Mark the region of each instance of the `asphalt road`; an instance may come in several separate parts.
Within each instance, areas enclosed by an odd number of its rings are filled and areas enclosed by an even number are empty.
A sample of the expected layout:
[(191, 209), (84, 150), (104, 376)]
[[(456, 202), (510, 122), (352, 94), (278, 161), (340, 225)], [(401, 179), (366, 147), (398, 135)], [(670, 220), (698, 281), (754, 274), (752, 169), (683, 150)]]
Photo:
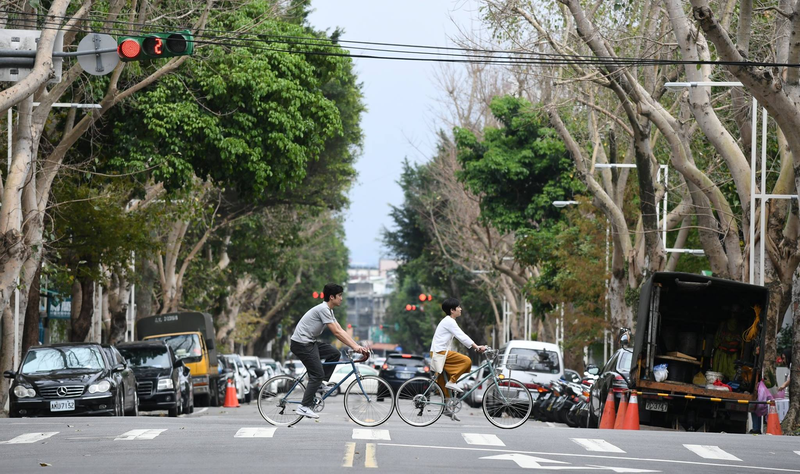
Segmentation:
[(274, 428), (261, 418), (254, 403), (237, 408), (200, 409), (193, 415), (170, 418), (151, 412), (135, 418), (78, 418), (0, 419), (0, 473), (56, 472), (61, 473), (169, 473), (318, 472), (377, 469), (383, 472), (484, 472), (492, 470), (515, 471), (519, 470), (694, 473), (800, 472), (800, 438), (787, 437), (658, 431), (622, 431), (575, 429), (560, 425), (530, 421), (518, 429), (504, 430), (493, 427), (478, 409), (462, 408), (460, 423), (443, 417), (432, 426), (418, 429), (407, 425), (395, 414), (385, 424), (373, 429), (362, 428), (346, 418), (340, 397), (329, 398), (319, 421), (305, 420), (290, 428)]

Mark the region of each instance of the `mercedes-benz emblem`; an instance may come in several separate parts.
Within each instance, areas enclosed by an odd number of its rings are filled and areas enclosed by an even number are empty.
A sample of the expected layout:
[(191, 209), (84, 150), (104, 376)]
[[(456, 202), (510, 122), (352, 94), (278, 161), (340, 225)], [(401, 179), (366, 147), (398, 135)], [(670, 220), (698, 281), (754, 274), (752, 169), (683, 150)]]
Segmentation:
[(59, 397), (63, 397), (67, 396), (68, 392), (67, 388), (63, 386), (59, 386), (56, 391), (56, 392)]

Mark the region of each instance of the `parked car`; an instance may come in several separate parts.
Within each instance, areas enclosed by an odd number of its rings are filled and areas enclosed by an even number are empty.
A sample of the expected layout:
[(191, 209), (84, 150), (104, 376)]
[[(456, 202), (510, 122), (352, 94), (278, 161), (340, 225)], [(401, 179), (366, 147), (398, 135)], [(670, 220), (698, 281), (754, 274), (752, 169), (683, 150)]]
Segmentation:
[(597, 379), (591, 387), (589, 404), (590, 408), (590, 414), (589, 425), (596, 427), (600, 418), (610, 390), (615, 393), (615, 403), (619, 403), (617, 399), (624, 392), (629, 389), (629, 377), (632, 360), (632, 350), (628, 348), (619, 348), (612, 356), (603, 368)]
[(425, 375), (430, 373), (430, 367), (426, 362), (423, 356), (410, 354), (392, 354), (387, 357), (380, 370), (379, 376), (389, 383), (393, 390), (397, 391), (402, 384), (407, 380), (419, 375)]
[(244, 365), (250, 374), (251, 382), (251, 389), (254, 394), (258, 393), (263, 384), (272, 376), (267, 373), (266, 368), (262, 367), (259, 358), (254, 356), (241, 356), (241, 359)]
[(264, 368), (272, 370), (272, 375), (270, 377), (284, 373), (283, 367), (281, 363), (272, 358), (260, 358), (261, 364)]
[[(329, 380), (330, 383), (335, 384), (341, 382), (351, 371), (353, 367), (349, 364), (342, 364), (337, 366)], [(379, 371), (365, 364), (356, 364), (359, 370), (359, 373), (363, 376), (379, 376)], [(346, 389), (355, 379), (355, 376), (350, 376), (347, 380), (332, 393), (332, 396), (336, 396)]]
[(3, 376), (10, 379), (9, 416), (13, 418), (35, 416), (71, 416), (79, 414), (103, 414), (117, 416), (136, 412), (136, 395), (126, 397), (126, 388), (118, 375), (126, 369), (126, 365), (106, 356), (102, 347), (93, 343), (64, 343), (30, 348), (25, 355), (18, 371), (5, 371)]
[[(125, 400), (132, 400), (136, 403), (131, 404), (125, 404), (126, 408), (125, 415), (134, 416), (138, 416), (138, 398), (135, 371), (134, 373), (133, 369), (115, 347), (107, 344), (101, 344), (104, 354), (110, 363), (112, 367), (121, 364), (125, 367), (123, 370), (113, 373), (112, 376), (116, 381), (118, 386), (122, 387)], [(132, 408), (128, 409), (128, 405), (132, 405)]]
[(233, 380), (237, 393), (237, 397), (240, 403), (249, 403), (251, 399), (250, 388), (250, 377), (249, 373), (244, 367), (244, 365), (239, 355), (235, 354), (224, 354), (219, 356), (220, 361), (223, 361), (225, 365), (225, 372), (233, 375)]
[(139, 408), (143, 410), (167, 410), (170, 417), (175, 417), (182, 413), (192, 413), (194, 409), (194, 403), (193, 390), (190, 369), (181, 360), (177, 359), (170, 346), (163, 341), (147, 341), (141, 342), (123, 343), (116, 346), (119, 351), (132, 367), (137, 379), (137, 390), (139, 402)]
[(534, 341), (511, 340), (499, 350), (498, 369), (503, 376), (516, 379), (523, 383), (531, 392), (535, 398), (538, 394), (539, 388), (552, 382), (556, 382), (564, 376), (563, 357), (560, 349), (556, 344)]
[(291, 359), (285, 361), (284, 366), (284, 372), (288, 375), (292, 376), (297, 377), (305, 373), (306, 369), (302, 362), (298, 359)]

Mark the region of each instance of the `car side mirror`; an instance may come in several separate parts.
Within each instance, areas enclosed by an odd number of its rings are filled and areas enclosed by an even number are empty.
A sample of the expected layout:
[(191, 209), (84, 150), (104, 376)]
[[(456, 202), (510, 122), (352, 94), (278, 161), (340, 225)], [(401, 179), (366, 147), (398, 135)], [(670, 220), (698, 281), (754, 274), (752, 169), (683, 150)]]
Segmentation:
[(254, 371), (257, 377), (261, 377), (265, 374), (265, 370), (260, 368), (254, 368)]
[(112, 368), (112, 372), (114, 373), (118, 373), (126, 369), (124, 364), (117, 364)]
[(4, 378), (11, 379), (15, 378), (17, 374), (16, 373), (16, 372), (9, 370), (5, 371), (4, 370), (3, 376)]

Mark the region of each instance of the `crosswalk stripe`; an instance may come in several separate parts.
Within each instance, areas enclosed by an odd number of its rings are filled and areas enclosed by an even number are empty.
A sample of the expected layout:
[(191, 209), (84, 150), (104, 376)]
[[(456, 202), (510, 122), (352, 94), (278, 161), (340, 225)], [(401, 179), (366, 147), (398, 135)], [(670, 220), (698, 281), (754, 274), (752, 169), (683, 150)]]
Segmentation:
[(723, 450), (717, 446), (701, 445), (684, 444), (684, 447), (706, 459), (741, 461), (739, 458)]
[(167, 429), (135, 429), (137, 430), (132, 430), (125, 433), (116, 438), (115, 437), (115, 441), (140, 440), (146, 440), (153, 439), (158, 436)]
[(800, 451), (794, 451), (794, 453), (798, 454), (799, 455), (800, 455)]
[(238, 430), (234, 436), (240, 438), (272, 438), (276, 430), (276, 427), (257, 427), (251, 428), (247, 427), (243, 427)]
[(43, 433), (26, 433), (16, 437), (10, 440), (0, 442), (0, 444), (17, 444), (34, 443), (38, 441), (46, 439), (55, 435), (60, 432), (45, 432)]
[(353, 429), (352, 439), (377, 440), (391, 440), (391, 438), (388, 430), (372, 429)]
[(618, 447), (602, 439), (571, 438), (572, 441), (583, 447), (588, 451), (598, 452), (602, 452), (625, 453), (625, 451)]
[(376, 445), (373, 443), (366, 443), (365, 458), (365, 468), (377, 468), (378, 466), (377, 462)]
[(501, 446), (506, 446), (496, 435), (492, 434), (462, 433), (463, 438), (468, 444), (473, 445)]

